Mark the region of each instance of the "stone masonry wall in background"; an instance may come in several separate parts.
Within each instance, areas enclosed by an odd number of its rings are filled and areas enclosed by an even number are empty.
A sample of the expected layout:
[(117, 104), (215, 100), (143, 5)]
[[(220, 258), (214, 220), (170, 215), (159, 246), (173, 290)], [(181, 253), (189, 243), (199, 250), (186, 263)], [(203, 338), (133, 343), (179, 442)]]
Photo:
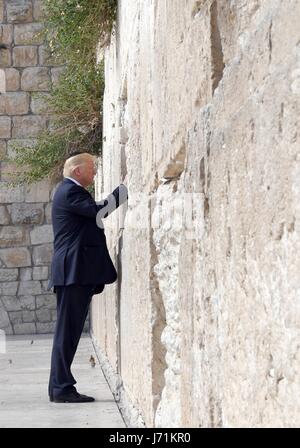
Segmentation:
[(16, 168), (4, 161), (5, 156), (13, 154), (15, 143), (30, 146), (39, 133), (50, 125), (50, 120), (45, 115), (44, 97), (48, 95), (49, 88), (55, 83), (63, 68), (52, 62), (43, 44), (43, 39), (39, 34), (43, 27), (42, 18), (42, 2), (38, 0), (0, 0), (0, 43), (7, 48), (0, 48), (0, 71), (5, 73), (5, 93), (0, 94), (0, 261), (0, 327), (8, 334), (48, 333), (53, 331), (56, 304), (54, 295), (47, 290), (53, 239), (51, 221), (51, 189), (48, 181), (43, 181), (30, 187), (20, 187), (12, 188), (8, 186), (9, 173)]

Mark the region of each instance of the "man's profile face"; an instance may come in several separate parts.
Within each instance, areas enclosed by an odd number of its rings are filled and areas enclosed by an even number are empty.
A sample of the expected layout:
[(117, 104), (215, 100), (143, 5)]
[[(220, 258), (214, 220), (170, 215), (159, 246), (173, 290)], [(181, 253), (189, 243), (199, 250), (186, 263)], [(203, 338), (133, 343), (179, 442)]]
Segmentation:
[(86, 187), (92, 184), (94, 180), (94, 178), (97, 172), (96, 159), (92, 157), (88, 158), (87, 158), (85, 162), (79, 167), (78, 166), (77, 177), (79, 182), (85, 187)]

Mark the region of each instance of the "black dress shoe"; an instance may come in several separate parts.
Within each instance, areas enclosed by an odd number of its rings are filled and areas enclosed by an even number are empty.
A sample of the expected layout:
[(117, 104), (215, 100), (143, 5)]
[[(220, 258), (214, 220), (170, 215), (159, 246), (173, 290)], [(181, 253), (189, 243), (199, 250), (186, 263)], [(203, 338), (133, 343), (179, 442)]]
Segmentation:
[(92, 402), (96, 400), (92, 397), (80, 394), (77, 392), (72, 392), (67, 394), (61, 395), (57, 397), (51, 397), (50, 395), (50, 401), (52, 401), (56, 403), (77, 403)]

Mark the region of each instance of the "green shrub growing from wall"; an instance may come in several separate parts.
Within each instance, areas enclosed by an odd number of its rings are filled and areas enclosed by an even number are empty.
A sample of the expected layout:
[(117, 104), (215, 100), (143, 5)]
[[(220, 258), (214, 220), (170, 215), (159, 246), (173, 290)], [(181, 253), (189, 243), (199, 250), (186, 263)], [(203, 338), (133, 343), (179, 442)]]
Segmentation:
[(18, 166), (27, 168), (12, 181), (13, 184), (29, 184), (47, 177), (57, 181), (61, 174), (62, 166), (67, 156), (75, 151), (84, 151), (101, 156), (102, 144), (102, 109), (104, 89), (104, 61), (96, 62), (97, 49), (105, 47), (109, 42), (117, 12), (117, 0), (44, 0), (45, 20), (45, 40), (50, 52), (50, 56), (55, 61), (62, 61), (65, 69), (57, 85), (53, 88), (47, 101), (47, 108), (51, 122), (51, 128), (40, 135), (36, 143), (32, 148), (16, 147), (16, 155), (13, 161)]

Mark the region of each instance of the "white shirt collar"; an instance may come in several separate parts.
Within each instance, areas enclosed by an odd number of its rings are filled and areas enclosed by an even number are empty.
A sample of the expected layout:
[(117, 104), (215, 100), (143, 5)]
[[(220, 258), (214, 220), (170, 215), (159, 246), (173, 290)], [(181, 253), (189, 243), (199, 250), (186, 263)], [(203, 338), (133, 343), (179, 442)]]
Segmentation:
[(65, 179), (68, 179), (72, 181), (76, 184), (82, 187), (82, 186), (78, 181), (71, 177), (66, 176)]

